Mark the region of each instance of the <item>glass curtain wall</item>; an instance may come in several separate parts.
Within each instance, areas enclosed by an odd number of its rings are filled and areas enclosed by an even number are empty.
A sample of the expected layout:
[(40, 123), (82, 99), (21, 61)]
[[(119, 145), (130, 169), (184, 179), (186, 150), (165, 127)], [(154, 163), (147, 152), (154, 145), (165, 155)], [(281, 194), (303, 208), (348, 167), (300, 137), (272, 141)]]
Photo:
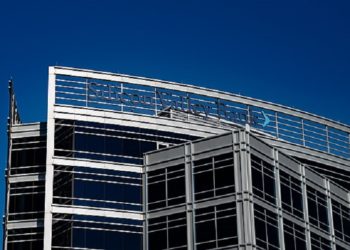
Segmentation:
[[(54, 165), (54, 182), (53, 203), (60, 206), (71, 207), (71, 206), (89, 209), (119, 212), (142, 213), (143, 208), (142, 193), (142, 178), (141, 169), (143, 162), (143, 153), (171, 145), (183, 143), (197, 138), (190, 136), (139, 128), (82, 121), (62, 120), (56, 120), (55, 131), (55, 156), (64, 159), (73, 159), (90, 162), (89, 167)], [(143, 221), (119, 219), (107, 217), (70, 215), (55, 214), (53, 222), (53, 245), (55, 249), (73, 248), (96, 249), (142, 249), (142, 239)], [(175, 205), (184, 202), (184, 190), (181, 186), (183, 175), (183, 166), (175, 166), (164, 173), (155, 173), (155, 181), (154, 186), (157, 190), (157, 196), (160, 197), (166, 193), (168, 205)], [(125, 167), (123, 171), (92, 166), (96, 163), (114, 163)], [(127, 171), (127, 166), (140, 168), (140, 172)], [(167, 178), (166, 192), (162, 188), (163, 183), (162, 178)], [(162, 202), (154, 201), (154, 206), (160, 206)]]
[(23, 224), (23, 227), (20, 226), (14, 229), (8, 229), (7, 234), (7, 250), (36, 250), (42, 248), (43, 240), (43, 225), (39, 223), (34, 227), (25, 226), (25, 222), (41, 221), (44, 217), (44, 208), (45, 186), (44, 178), (38, 176), (44, 176), (45, 172), (46, 156), (46, 136), (42, 136), (37, 136), (17, 138), (12, 139), (12, 147), (10, 156), (11, 164), (8, 172), (9, 184), (9, 195), (7, 216), (8, 226), (11, 222), (18, 224)]

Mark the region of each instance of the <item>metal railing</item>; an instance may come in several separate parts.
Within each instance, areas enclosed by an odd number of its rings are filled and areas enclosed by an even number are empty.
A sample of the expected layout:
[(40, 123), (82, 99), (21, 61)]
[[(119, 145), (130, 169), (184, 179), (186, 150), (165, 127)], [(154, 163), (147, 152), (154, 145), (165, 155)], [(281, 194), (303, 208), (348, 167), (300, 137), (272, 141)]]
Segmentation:
[[(77, 106), (111, 110), (130, 113), (135, 113), (150, 116), (157, 116), (168, 117), (172, 119), (204, 121), (218, 126), (227, 127), (227, 123), (233, 123), (242, 125), (249, 124), (254, 128), (269, 134), (275, 138), (345, 158), (350, 159), (350, 126), (312, 114), (284, 106), (224, 92), (194, 86), (124, 75), (60, 67), (53, 67), (56, 76), (55, 99), (55, 104)], [(179, 111), (175, 116), (174, 111)]]

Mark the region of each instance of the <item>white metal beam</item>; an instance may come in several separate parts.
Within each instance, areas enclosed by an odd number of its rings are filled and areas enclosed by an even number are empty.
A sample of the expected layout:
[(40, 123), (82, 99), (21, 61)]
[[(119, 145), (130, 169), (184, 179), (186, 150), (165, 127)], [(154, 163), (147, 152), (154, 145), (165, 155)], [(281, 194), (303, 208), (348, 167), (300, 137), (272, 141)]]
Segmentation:
[(55, 84), (56, 80), (55, 71), (53, 67), (49, 67), (49, 77), (48, 84), (49, 82), (48, 91), (48, 107), (47, 130), (47, 145), (46, 166), (45, 189), (45, 202), (44, 225), (44, 250), (50, 250), (52, 241), (52, 214), (53, 190), (53, 185), (54, 171), (53, 167), (54, 145), (54, 139), (55, 125), (54, 114), (55, 92)]
[(59, 206), (54, 205), (53, 207), (52, 205), (52, 213), (69, 214), (85, 215), (94, 216), (98, 216), (114, 218), (129, 219), (139, 220), (143, 220), (145, 216), (141, 213), (135, 213), (127, 211), (112, 211), (93, 208), (84, 208), (71, 206), (67, 207)]

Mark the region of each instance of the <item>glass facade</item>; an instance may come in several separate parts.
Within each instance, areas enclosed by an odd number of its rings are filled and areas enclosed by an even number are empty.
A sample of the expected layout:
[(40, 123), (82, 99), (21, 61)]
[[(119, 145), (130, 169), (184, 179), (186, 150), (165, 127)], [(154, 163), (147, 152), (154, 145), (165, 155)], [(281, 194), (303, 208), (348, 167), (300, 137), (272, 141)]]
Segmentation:
[(287, 219), (283, 219), (284, 233), (285, 250), (305, 250), (307, 249), (306, 236), (306, 231), (303, 224), (299, 222), (300, 224), (291, 221)]
[[(142, 215), (143, 210), (142, 187), (142, 175), (143, 153), (157, 149), (164, 145), (173, 145), (196, 139), (190, 136), (154, 130), (92, 122), (65, 120), (55, 120), (55, 149), (54, 154), (60, 159), (90, 162), (89, 166), (54, 165), (53, 204), (62, 207), (68, 208), (72, 207), (85, 209), (119, 213), (121, 212)], [(108, 216), (92, 216), (72, 214), (68, 217), (66, 215), (57, 213), (53, 219), (53, 231), (52, 246), (56, 249), (66, 248), (101, 249), (142, 249), (143, 220), (112, 218)], [(156, 173), (150, 177), (151, 187), (156, 190), (154, 197), (150, 197), (150, 207), (155, 209), (164, 206), (180, 204), (185, 202), (184, 198), (183, 175), (183, 165), (169, 167), (164, 172)], [(103, 163), (123, 166), (123, 170), (118, 170), (112, 166), (109, 170), (97, 164)], [(128, 167), (140, 169), (131, 171)], [(170, 245), (179, 243), (173, 243), (170, 239)]]
[[(307, 168), (293, 159), (273, 150), (250, 135), (249, 150), (232, 148), (242, 142), (232, 137), (230, 143), (224, 138), (232, 134), (215, 137), (199, 147), (201, 140), (196, 141), (197, 137), (149, 129), (82, 121), (57, 119), (55, 123), (54, 158), (61, 161), (53, 163), (53, 206), (63, 210), (52, 213), (52, 249), (207, 249), (237, 248), (239, 244), (250, 244), (257, 249), (279, 249), (283, 246), (287, 250), (320, 249), (348, 249), (350, 245), (350, 211), (348, 191)], [(43, 248), (44, 231), (46, 136), (38, 126), (35, 136), (14, 136), (11, 143), (8, 193), (9, 197), (6, 219), (7, 225), (16, 225), (6, 231), (6, 249), (25, 249), (34, 250)], [(248, 217), (254, 223), (249, 225), (255, 234), (248, 240), (241, 237)], [(153, 164), (148, 158), (153, 155), (166, 154)], [(75, 212), (70, 208), (83, 210)]]
[[(284, 249), (288, 250), (319, 249), (350, 249), (349, 239), (350, 213), (349, 192), (345, 189), (315, 172), (288, 156), (259, 140), (245, 130), (237, 130), (232, 133), (199, 140), (179, 146), (152, 152), (146, 154), (145, 175), (147, 180), (145, 188), (147, 208), (146, 215), (147, 233), (145, 237), (147, 249), (236, 249), (240, 245), (251, 246), (255, 249)], [(184, 202), (174, 205), (167, 203), (167, 186), (171, 178), (167, 175), (176, 165), (180, 180), (179, 185)], [(171, 216), (181, 215), (182, 225), (178, 224), (181, 242), (187, 241), (187, 247), (171, 245), (169, 237), (169, 223)], [(157, 195), (160, 206), (152, 207)], [(221, 169), (224, 173), (220, 174)]]
[(188, 142), (185, 146), (181, 146), (177, 152), (182, 152), (178, 155), (173, 155), (171, 149), (161, 149), (159, 153), (164, 153), (167, 157), (157, 157), (156, 164), (150, 163), (146, 155), (146, 168), (145, 178), (146, 216), (147, 233), (144, 237), (146, 249), (160, 250), (165, 249), (230, 249), (238, 246), (237, 206), (235, 200), (236, 195), (235, 182), (235, 172), (234, 153), (228, 149), (222, 154), (213, 154), (208, 152), (207, 154), (193, 152), (193, 154), (185, 157), (181, 154), (190, 149)]
[(234, 171), (233, 153), (228, 153), (228, 154), (220, 155), (206, 158), (199, 160), (193, 161), (194, 188), (195, 201), (199, 201), (216, 198), (230, 194), (235, 194)]
[(233, 246), (237, 246), (238, 242), (237, 232), (236, 205), (235, 203), (226, 203), (218, 205), (201, 208), (195, 210), (195, 215), (196, 249), (215, 249)]
[(154, 210), (178, 205), (185, 204), (185, 171), (184, 164), (178, 164), (180, 165), (171, 166), (164, 169), (160, 169), (149, 173), (147, 179), (149, 192), (148, 199), (148, 210)]
[(253, 193), (258, 197), (273, 204), (276, 204), (275, 181), (274, 166), (261, 159), (260, 159), (254, 155), (251, 155), (252, 176), (253, 186)]
[[(320, 249), (347, 249), (350, 245), (350, 211), (348, 191), (312, 171), (291, 158), (271, 149), (268, 145), (262, 144), (249, 134), (250, 138), (249, 150), (233, 149), (243, 138), (229, 134), (196, 141), (194, 137), (155, 130), (59, 119), (55, 123), (55, 158), (62, 161), (53, 164), (53, 206), (63, 210), (52, 213), (52, 249), (217, 249), (236, 248), (240, 244), (250, 244), (257, 249), (279, 249), (283, 246), (287, 250)], [(12, 139), (11, 155), (11, 166), (8, 170), (9, 177), (7, 225), (18, 225), (6, 230), (6, 249), (42, 249), (44, 237), (45, 166), (46, 140), (45, 134)], [(244, 238), (242, 229), (248, 226), (254, 231), (253, 237)], [(247, 220), (254, 223), (246, 226)], [(158, 159), (154, 163), (148, 159)], [(140, 164), (146, 159), (144, 167)]]
[(10, 229), (8, 231), (8, 238), (7, 249), (12, 250), (29, 250), (42, 249), (43, 243), (43, 232), (44, 228), (42, 227), (32, 227), (34, 228), (30, 228)]
[(143, 165), (143, 153), (158, 149), (160, 144), (169, 146), (178, 144), (195, 139), (193, 136), (140, 128), (136, 127), (131, 127), (92, 122), (68, 120), (55, 120), (55, 156), (69, 157), (76, 159), (81, 159), (136, 164)]
[(10, 166), (7, 170), (8, 180), (7, 192), (8, 196), (5, 221), (7, 224), (18, 225), (8, 229), (7, 234), (7, 250), (33, 250), (42, 248), (43, 240), (43, 227), (44, 209), (45, 183), (44, 179), (46, 159), (46, 135), (44, 132), (44, 124), (37, 124), (35, 125), (27, 126), (25, 130), (32, 131), (31, 134), (20, 131), (12, 134), (10, 142)]
[(256, 238), (256, 244), (258, 249), (266, 249), (270, 250), (279, 249), (280, 244), (279, 242), (278, 229), (278, 225), (277, 214), (259, 205), (255, 204), (254, 207), (254, 215)]
[[(350, 129), (344, 125), (301, 112), (276, 105), (242, 97), (185, 85), (127, 76), (54, 67), (50, 69), (48, 115), (47, 123), (21, 124), (13, 96), (11, 96), (9, 127), (9, 162), (7, 170), (6, 207), (4, 222), (4, 250), (68, 249), (73, 250), (115, 250), (155, 250), (264, 249), (307, 250), (350, 249), (350, 188), (349, 162)], [(325, 164), (328, 155), (332, 160)]]
[(143, 230), (142, 221), (118, 218), (112, 218), (97, 216), (75, 215), (54, 214), (53, 219), (53, 230), (52, 249), (106, 249), (110, 250), (119, 249), (126, 249), (131, 250), (138, 249), (142, 249), (142, 232)]
[(309, 220), (311, 225), (318, 229), (320, 229), (326, 232), (329, 232), (329, 224), (328, 215), (327, 200), (326, 195), (319, 191), (309, 186), (307, 186), (307, 196), (309, 212)]
[[(155, 130), (93, 122), (80, 121), (63, 119), (55, 119), (54, 146), (54, 158), (62, 162), (53, 165), (53, 187), (52, 206), (67, 210), (53, 213), (52, 224), (52, 249), (143, 249), (143, 219), (142, 175), (143, 153), (192, 140), (198, 138), (193, 136)], [(8, 224), (15, 223), (23, 227), (7, 230), (7, 238), (6, 249), (16, 250), (27, 249), (33, 250), (43, 249), (45, 192), (46, 156), (46, 132), (41, 136), (20, 137), (12, 140), (11, 157), (11, 166), (8, 171), (10, 178), (14, 180), (9, 183), (9, 193), (7, 218)], [(165, 201), (167, 206), (184, 204), (184, 169), (182, 165), (167, 168), (165, 173), (155, 173), (153, 187), (159, 191), (149, 206), (159, 207)], [(169, 226), (170, 232), (177, 231), (170, 238), (170, 245), (179, 245), (175, 236), (179, 230), (177, 226), (171, 229), (171, 225), (177, 222), (171, 222)], [(72, 209), (85, 209), (86, 214), (76, 214)], [(165, 183), (164, 178), (167, 180), (163, 190), (159, 187)], [(127, 218), (137, 214), (137, 219)], [(28, 228), (27, 222), (34, 224)], [(102, 214), (97, 216), (92, 213)], [(126, 218), (122, 213), (127, 214)]]
[(304, 208), (303, 210), (302, 182), (296, 177), (285, 172), (281, 170), (280, 170), (279, 174), (280, 178), (281, 200), (283, 211), (299, 218), (299, 219), (303, 219), (304, 213), (303, 214)]
[(11, 159), (11, 165), (10, 174), (13, 175), (25, 174), (34, 173), (40, 173), (45, 172), (46, 156), (46, 136), (42, 135), (44, 136), (39, 136), (19, 138), (15, 138), (12, 140)]
[(350, 210), (349, 206), (344, 205), (339, 202), (335, 201), (337, 200), (332, 200), (332, 207), (333, 215), (332, 213), (334, 229), (335, 237), (340, 240), (350, 243)]
[(141, 174), (131, 172), (79, 167), (55, 166), (55, 175), (53, 204), (70, 205), (85, 207), (91, 207), (128, 210), (142, 211), (142, 191)]
[(187, 241), (186, 212), (179, 212), (181, 213), (176, 213), (164, 216), (161, 216), (157, 218), (150, 219), (148, 223), (149, 249), (187, 249)]

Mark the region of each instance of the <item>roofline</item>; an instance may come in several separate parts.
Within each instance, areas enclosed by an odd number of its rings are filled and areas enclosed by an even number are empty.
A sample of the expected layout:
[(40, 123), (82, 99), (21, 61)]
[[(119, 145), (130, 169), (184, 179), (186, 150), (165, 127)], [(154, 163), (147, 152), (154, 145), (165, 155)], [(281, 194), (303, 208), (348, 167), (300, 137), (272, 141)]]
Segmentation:
[(344, 128), (338, 128), (346, 132), (350, 132), (350, 125), (337, 121), (318, 115), (305, 111), (298, 109), (275, 103), (241, 95), (219, 90), (187, 84), (169, 81), (151, 78), (130, 75), (126, 74), (122, 74), (104, 71), (100, 71), (87, 69), (59, 66), (49, 66), (58, 69), (62, 69), (78, 71), (83, 72), (88, 72), (98, 74), (106, 74), (114, 76), (123, 77), (127, 77), (133, 79), (152, 81), (159, 82), (165, 84), (178, 85), (183, 87), (187, 87), (200, 90), (226, 95), (243, 100), (253, 102), (257, 102), (256, 105), (260, 103), (263, 104), (268, 105), (277, 109), (283, 109), (286, 111), (278, 110), (279, 112), (291, 115), (287, 111), (290, 111), (298, 113), (301, 115), (306, 115), (318, 119), (323, 120), (326, 122), (334, 124)]

